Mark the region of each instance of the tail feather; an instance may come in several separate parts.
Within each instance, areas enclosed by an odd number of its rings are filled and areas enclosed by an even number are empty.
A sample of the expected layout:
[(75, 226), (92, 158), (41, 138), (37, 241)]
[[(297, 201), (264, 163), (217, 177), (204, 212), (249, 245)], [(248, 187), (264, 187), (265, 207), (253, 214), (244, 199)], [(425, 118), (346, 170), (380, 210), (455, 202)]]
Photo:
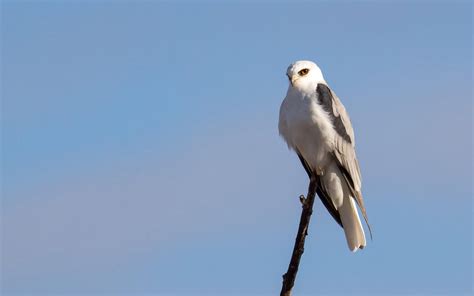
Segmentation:
[(338, 209), (341, 219), (347, 242), (349, 248), (353, 253), (359, 249), (363, 249), (366, 245), (366, 240), (365, 235), (359, 216), (356, 205), (354, 199), (348, 195), (344, 195), (343, 204)]

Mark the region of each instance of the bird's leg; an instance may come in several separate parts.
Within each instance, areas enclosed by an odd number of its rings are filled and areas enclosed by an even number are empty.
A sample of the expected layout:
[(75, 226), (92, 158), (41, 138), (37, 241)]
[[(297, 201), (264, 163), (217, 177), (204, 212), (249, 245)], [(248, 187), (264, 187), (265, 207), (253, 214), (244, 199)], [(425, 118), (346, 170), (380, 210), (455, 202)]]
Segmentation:
[[(313, 172), (313, 174), (309, 174), (310, 179), (310, 183), (312, 182), (316, 182), (317, 176), (321, 176), (325, 173), (324, 172), (322, 168), (323, 167), (318, 166), (316, 169), (316, 176)], [(307, 205), (307, 199), (304, 195), (300, 195), (299, 198), (300, 201), (304, 209)]]
[(322, 167), (318, 166), (316, 170), (316, 174), (319, 176), (320, 176), (324, 175), (324, 171)]

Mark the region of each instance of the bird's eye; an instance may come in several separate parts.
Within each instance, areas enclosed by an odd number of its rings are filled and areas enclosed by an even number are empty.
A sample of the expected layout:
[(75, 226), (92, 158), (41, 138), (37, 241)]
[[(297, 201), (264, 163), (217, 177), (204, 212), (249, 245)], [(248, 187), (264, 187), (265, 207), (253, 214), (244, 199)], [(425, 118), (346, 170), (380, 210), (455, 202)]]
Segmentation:
[(301, 70), (297, 73), (301, 76), (305, 76), (304, 75), (308, 74), (309, 70), (310, 69), (306, 68)]

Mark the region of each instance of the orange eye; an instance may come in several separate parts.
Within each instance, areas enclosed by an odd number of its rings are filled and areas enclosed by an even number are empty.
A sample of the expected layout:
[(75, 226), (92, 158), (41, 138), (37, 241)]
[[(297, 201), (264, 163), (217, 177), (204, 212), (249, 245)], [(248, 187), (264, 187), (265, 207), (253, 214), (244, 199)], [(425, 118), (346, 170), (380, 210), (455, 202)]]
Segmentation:
[(310, 69), (306, 68), (301, 70), (297, 73), (301, 76), (305, 76), (304, 75), (308, 74), (309, 70)]

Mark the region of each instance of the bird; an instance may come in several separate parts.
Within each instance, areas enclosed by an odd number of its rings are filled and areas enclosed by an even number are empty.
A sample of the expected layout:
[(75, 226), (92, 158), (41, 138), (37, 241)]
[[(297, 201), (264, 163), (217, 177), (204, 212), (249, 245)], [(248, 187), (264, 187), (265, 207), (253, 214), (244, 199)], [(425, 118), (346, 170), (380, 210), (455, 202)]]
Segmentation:
[(319, 67), (312, 61), (302, 60), (290, 64), (286, 72), (289, 82), (287, 93), (280, 107), (278, 127), (279, 133), (287, 143), (289, 149), (295, 152), (309, 177), (316, 177), (317, 187), (316, 192), (324, 205), (336, 222), (343, 228), (349, 249), (353, 252), (366, 247), (366, 238), (357, 208), (359, 207), (372, 238), (372, 231), (368, 220), (361, 189), (362, 180), (359, 164), (356, 156), (354, 132), (349, 116), (344, 106), (333, 90), (327, 84)]

